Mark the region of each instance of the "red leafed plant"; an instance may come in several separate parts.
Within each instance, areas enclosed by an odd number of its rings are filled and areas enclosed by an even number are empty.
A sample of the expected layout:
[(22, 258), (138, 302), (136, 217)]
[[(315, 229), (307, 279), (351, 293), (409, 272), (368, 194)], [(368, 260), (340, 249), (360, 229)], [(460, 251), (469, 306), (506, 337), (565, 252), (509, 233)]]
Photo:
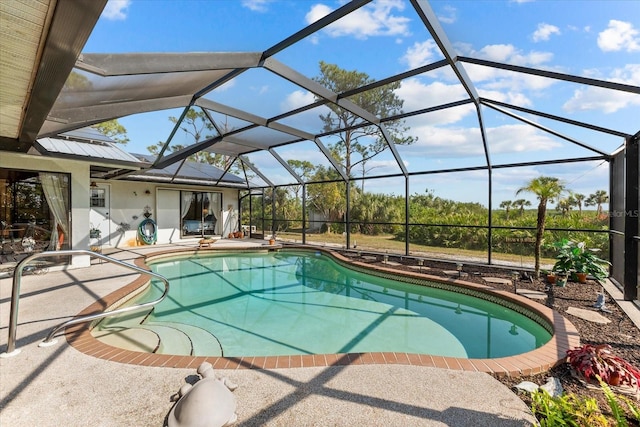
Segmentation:
[(576, 370), (576, 372), (588, 380), (598, 381), (597, 377), (599, 377), (605, 382), (610, 385), (617, 386), (628, 386), (637, 390), (640, 383), (640, 370), (621, 358), (615, 355), (611, 351), (611, 346), (604, 344), (595, 346), (587, 344), (572, 350), (567, 350), (568, 363)]

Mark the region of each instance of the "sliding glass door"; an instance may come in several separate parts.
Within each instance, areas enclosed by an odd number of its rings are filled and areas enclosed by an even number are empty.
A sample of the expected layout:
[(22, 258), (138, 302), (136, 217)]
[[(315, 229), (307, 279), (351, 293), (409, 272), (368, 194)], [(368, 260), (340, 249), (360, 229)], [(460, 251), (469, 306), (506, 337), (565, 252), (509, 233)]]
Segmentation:
[(70, 178), (69, 174), (27, 171), (11, 169), (0, 169), (0, 266), (18, 261), (33, 252), (52, 251), (70, 248)]
[(222, 203), (222, 197), (221, 193), (211, 192), (203, 192), (181, 191), (181, 233), (182, 237), (202, 237), (216, 235), (220, 235), (220, 229), (222, 225), (219, 219), (221, 215)]

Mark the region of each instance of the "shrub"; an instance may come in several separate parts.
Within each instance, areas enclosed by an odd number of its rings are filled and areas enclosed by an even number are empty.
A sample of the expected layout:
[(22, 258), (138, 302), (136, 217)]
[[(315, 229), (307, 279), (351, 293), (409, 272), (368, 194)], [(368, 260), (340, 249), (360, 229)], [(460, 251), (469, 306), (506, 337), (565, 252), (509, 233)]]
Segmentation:
[(574, 368), (577, 373), (589, 381), (599, 381), (598, 377), (607, 384), (617, 386), (629, 386), (638, 391), (638, 386), (640, 382), (640, 371), (628, 362), (615, 355), (611, 352), (611, 346), (604, 344), (595, 346), (587, 344), (583, 346), (572, 350), (567, 350), (568, 363)]
[(618, 427), (628, 427), (627, 417), (623, 408), (619, 401), (625, 402), (630, 412), (636, 421), (640, 421), (640, 411), (637, 405), (636, 405), (629, 399), (623, 396), (617, 396), (605, 382), (598, 377), (602, 391), (605, 395), (613, 417)]
[(589, 398), (581, 399), (571, 393), (556, 397), (551, 396), (545, 389), (539, 389), (532, 393), (532, 404), (531, 408), (532, 412), (539, 422), (541, 427), (576, 427), (580, 426), (599, 427), (608, 427), (609, 423), (605, 416), (600, 412), (597, 402), (594, 398)]

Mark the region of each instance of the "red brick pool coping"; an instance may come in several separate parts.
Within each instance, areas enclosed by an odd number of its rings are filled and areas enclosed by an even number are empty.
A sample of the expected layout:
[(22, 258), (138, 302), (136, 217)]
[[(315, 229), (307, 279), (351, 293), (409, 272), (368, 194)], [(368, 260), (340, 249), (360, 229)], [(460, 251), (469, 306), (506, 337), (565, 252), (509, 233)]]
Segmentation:
[[(450, 279), (443, 282), (493, 294), (526, 308), (547, 320), (553, 329), (552, 339), (541, 347), (530, 352), (514, 356), (486, 359), (471, 359), (396, 352), (384, 352), (254, 357), (225, 357), (168, 355), (133, 351), (111, 346), (98, 340), (91, 335), (89, 325), (76, 325), (66, 329), (65, 334), (68, 343), (78, 351), (97, 358), (122, 363), (146, 366), (196, 369), (204, 360), (211, 363), (215, 369), (268, 369), (318, 367), (349, 365), (367, 365), (388, 364), (422, 366), (465, 371), (484, 372), (500, 376), (519, 377), (545, 372), (566, 360), (566, 351), (580, 345), (579, 333), (574, 325), (554, 310), (519, 295), (490, 287), (455, 279)], [(148, 283), (149, 277), (139, 276), (129, 284), (97, 301), (78, 314), (80, 316), (104, 311), (104, 307), (110, 307)], [(444, 278), (421, 273), (396, 270), (351, 260), (337, 253), (323, 249), (313, 248), (329, 253), (341, 262), (406, 277), (441, 282)], [(216, 248), (207, 248), (160, 251), (135, 260), (136, 265), (148, 269), (145, 260), (164, 256), (197, 254)]]

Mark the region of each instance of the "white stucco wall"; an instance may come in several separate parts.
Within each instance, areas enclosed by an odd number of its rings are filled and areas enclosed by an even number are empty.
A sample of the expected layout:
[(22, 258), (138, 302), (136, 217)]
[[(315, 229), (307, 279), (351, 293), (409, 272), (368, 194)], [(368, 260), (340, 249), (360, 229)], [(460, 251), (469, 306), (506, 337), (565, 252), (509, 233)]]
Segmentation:
[[(109, 218), (110, 238), (104, 242), (106, 246), (121, 247), (130, 247), (144, 244), (137, 238), (138, 227), (145, 218), (143, 215), (145, 206), (150, 206), (152, 214), (151, 218), (158, 224), (157, 244), (184, 242), (197, 242), (200, 237), (189, 237), (182, 240), (180, 230), (180, 190), (211, 192), (222, 192), (222, 206), (225, 211), (230, 204), (234, 210), (238, 212), (238, 191), (234, 189), (200, 186), (187, 186), (116, 180), (104, 181), (94, 180), (99, 187), (108, 186), (110, 190), (110, 207)], [(125, 224), (128, 229), (123, 233), (121, 224)]]
[[(174, 192), (178, 194), (180, 190), (212, 192), (222, 192), (222, 210), (228, 211), (229, 204), (237, 213), (238, 209), (238, 191), (234, 189), (198, 186), (171, 185), (119, 180), (101, 181), (90, 178), (89, 162), (53, 158), (16, 153), (0, 152), (0, 168), (67, 173), (71, 175), (71, 244), (73, 249), (89, 249), (89, 229), (95, 225), (90, 220), (90, 181), (95, 181), (98, 185), (110, 189), (108, 220), (109, 238), (102, 238), (105, 247), (125, 247), (143, 244), (137, 239), (137, 230), (140, 223), (144, 218), (143, 213), (145, 206), (150, 206), (152, 213), (152, 219), (158, 221), (158, 239), (156, 243), (197, 242), (197, 237), (180, 239), (180, 211), (179, 196), (164, 198), (158, 195), (166, 195)], [(72, 267), (89, 266), (89, 256), (74, 257)], [(119, 228), (120, 224), (128, 224), (129, 230), (122, 233)], [(224, 221), (224, 217), (217, 220)]]
[[(71, 244), (73, 249), (88, 249), (89, 241), (88, 231), (89, 227), (89, 218), (88, 214), (89, 204), (88, 192), (90, 183), (89, 178), (89, 164), (77, 161), (29, 155), (20, 153), (0, 152), (0, 168), (15, 169), (30, 171), (39, 171), (65, 173), (71, 174)], [(89, 257), (85, 256), (73, 257), (71, 267), (77, 267), (88, 266), (90, 261)]]

